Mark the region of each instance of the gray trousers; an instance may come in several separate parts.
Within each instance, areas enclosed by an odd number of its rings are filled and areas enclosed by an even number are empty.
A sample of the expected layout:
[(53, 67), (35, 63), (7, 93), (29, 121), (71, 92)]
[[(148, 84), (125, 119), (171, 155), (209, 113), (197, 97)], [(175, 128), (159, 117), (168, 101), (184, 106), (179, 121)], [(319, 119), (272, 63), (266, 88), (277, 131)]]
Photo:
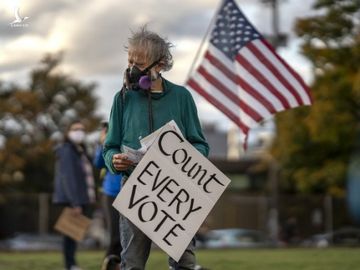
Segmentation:
[[(121, 270), (144, 270), (147, 261), (150, 253), (151, 245), (151, 240), (140, 230), (131, 222), (125, 217), (120, 214), (120, 236), (122, 249), (121, 256), (121, 264), (120, 266)], [(170, 257), (168, 261), (169, 263), (169, 269), (174, 270), (194, 270), (195, 268), (196, 262), (194, 250), (195, 248), (195, 239), (192, 239), (189, 245), (180, 259), (178, 263)]]

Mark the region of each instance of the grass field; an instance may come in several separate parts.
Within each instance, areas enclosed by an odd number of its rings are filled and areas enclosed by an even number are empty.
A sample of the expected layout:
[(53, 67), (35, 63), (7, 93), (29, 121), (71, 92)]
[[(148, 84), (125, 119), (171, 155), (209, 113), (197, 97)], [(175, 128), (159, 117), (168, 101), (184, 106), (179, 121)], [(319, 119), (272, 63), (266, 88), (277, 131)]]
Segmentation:
[[(314, 270), (353, 270), (360, 269), (360, 249), (350, 249), (343, 248), (339, 249), (282, 249), (260, 250), (197, 250), (198, 263), (207, 268), (213, 270)], [(0, 270), (63, 270), (62, 261), (60, 252), (4, 252), (0, 254)], [(79, 251), (78, 258), (80, 266), (85, 270), (100, 270), (100, 268), (103, 252), (97, 251)], [(148, 264), (147, 270), (167, 270), (167, 256), (162, 251), (154, 250), (151, 254)]]

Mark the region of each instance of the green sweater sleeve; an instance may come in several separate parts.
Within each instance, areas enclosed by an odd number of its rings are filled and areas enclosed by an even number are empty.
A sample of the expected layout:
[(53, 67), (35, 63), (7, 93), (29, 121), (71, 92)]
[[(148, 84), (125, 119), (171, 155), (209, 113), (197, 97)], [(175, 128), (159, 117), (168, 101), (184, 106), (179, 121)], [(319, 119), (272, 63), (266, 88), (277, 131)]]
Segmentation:
[(188, 141), (202, 154), (207, 157), (209, 153), (209, 146), (203, 134), (198, 116), (197, 108), (190, 92), (187, 89), (186, 101), (183, 112), (186, 125), (186, 132), (185, 136)]
[(113, 167), (112, 160), (113, 155), (121, 152), (122, 133), (122, 114), (123, 112), (121, 107), (122, 105), (121, 99), (122, 97), (119, 91), (115, 96), (111, 110), (109, 121), (109, 126), (103, 149), (103, 156), (107, 167), (113, 174), (117, 174), (121, 173)]

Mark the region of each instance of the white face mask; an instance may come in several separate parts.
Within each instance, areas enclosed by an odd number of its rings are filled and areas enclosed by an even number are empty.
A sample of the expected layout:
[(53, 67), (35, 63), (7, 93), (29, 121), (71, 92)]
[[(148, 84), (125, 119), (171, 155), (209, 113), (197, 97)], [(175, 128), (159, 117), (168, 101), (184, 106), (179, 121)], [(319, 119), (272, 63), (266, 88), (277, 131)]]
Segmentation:
[(68, 136), (69, 139), (74, 143), (79, 144), (83, 142), (85, 138), (85, 132), (81, 130), (72, 130), (74, 131), (69, 131)]

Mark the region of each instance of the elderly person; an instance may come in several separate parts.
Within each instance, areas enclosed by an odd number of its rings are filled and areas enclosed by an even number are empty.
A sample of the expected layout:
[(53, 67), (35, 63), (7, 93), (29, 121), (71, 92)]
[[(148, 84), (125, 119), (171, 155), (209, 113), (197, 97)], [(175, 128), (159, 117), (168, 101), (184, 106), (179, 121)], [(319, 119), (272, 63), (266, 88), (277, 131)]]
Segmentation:
[[(173, 45), (157, 34), (143, 27), (129, 38), (127, 47), (128, 57), (128, 67), (125, 73), (125, 84), (121, 91), (115, 95), (109, 122), (109, 128), (104, 147), (104, 158), (109, 169), (114, 173), (123, 173), (123, 184), (135, 166), (122, 151), (123, 144), (135, 149), (140, 148), (139, 138), (145, 137), (168, 122), (174, 120), (187, 140), (200, 152), (205, 156), (208, 156), (209, 147), (203, 135), (198, 117), (196, 106), (190, 93), (186, 88), (175, 84), (167, 80), (162, 76), (161, 72), (170, 70), (173, 64), (170, 48)], [(123, 249), (121, 255), (121, 270), (144, 270), (150, 252), (151, 240), (124, 216), (120, 215), (120, 232)], [(195, 269), (195, 256), (194, 249), (195, 241), (193, 238), (178, 263), (169, 257), (169, 269)]]

